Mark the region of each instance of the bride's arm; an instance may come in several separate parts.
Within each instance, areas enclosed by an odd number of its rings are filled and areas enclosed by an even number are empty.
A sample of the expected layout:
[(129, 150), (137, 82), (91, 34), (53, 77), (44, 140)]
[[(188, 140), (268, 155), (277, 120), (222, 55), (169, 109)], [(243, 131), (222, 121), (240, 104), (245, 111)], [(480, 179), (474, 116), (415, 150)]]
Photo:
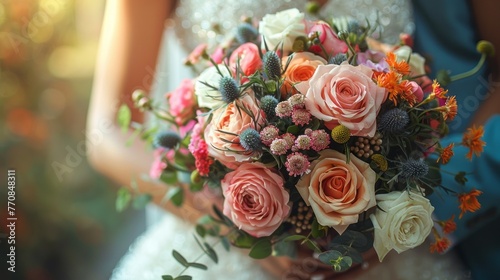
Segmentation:
[[(125, 103), (132, 107), (131, 94), (135, 89), (142, 89), (148, 92), (154, 79), (154, 71), (165, 25), (165, 21), (170, 15), (174, 9), (175, 1), (155, 0), (142, 1), (128, 0), (111, 0), (107, 2), (101, 36), (94, 81), (87, 122), (87, 146), (89, 162), (100, 172), (122, 185), (130, 185), (132, 180), (137, 179), (140, 192), (152, 194), (155, 202), (159, 203), (164, 196), (167, 189), (164, 185), (157, 183), (140, 180), (141, 174), (148, 174), (149, 167), (153, 160), (153, 153), (140, 141), (134, 141), (133, 145), (129, 147), (125, 145), (130, 133), (122, 133), (116, 122), (116, 112), (120, 105)], [(186, 206), (181, 209), (173, 206), (170, 202), (161, 204), (169, 211), (175, 214), (193, 222), (202, 214), (190, 204), (192, 197), (186, 195)], [(143, 116), (139, 111), (133, 109), (132, 118), (134, 122), (142, 122)]]

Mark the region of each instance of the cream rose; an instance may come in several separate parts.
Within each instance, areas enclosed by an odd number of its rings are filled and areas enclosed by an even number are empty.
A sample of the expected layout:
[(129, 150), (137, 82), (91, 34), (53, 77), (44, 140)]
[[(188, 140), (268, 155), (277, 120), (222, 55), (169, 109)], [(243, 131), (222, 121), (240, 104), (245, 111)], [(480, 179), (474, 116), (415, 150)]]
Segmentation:
[[(266, 119), (264, 113), (255, 102), (251, 93), (248, 93), (237, 101), (229, 104), (220, 108), (213, 113), (212, 119), (205, 129), (204, 138), (208, 145), (208, 152), (210, 156), (216, 159), (230, 169), (235, 169), (244, 162), (250, 161), (256, 157), (258, 152), (248, 152), (241, 146), (239, 136), (242, 132), (248, 128), (252, 128), (260, 131), (263, 126)], [(243, 107), (252, 112), (253, 116), (248, 115), (244, 110), (240, 110), (237, 106)]]
[(279, 227), (288, 216), (290, 209), (288, 192), (284, 188), (284, 179), (260, 162), (242, 164), (234, 171), (227, 174), (221, 182), (221, 185), (225, 199), (224, 202), (223, 213), (233, 221), (236, 226), (253, 236), (258, 237), (269, 236)]
[(402, 46), (393, 51), (393, 53), (397, 55), (396, 56), (398, 61), (404, 60), (408, 62), (410, 66), (412, 76), (426, 75), (424, 63), (425, 65), (425, 58), (420, 55), (420, 54), (412, 52), (412, 49), (408, 46)]
[(374, 228), (374, 248), (381, 262), (388, 252), (393, 249), (399, 253), (416, 247), (423, 243), (432, 230), (434, 224), (431, 215), (434, 209), (427, 198), (416, 192), (400, 191), (396, 191), (385, 194), (380, 194), (376, 195), (377, 207), (375, 214), (370, 215)]
[(305, 105), (312, 115), (324, 121), (326, 126), (331, 130), (340, 123), (350, 129), (352, 135), (373, 137), (376, 131), (376, 120), (381, 104), (387, 99), (387, 90), (376, 85), (372, 80), (372, 70), (364, 65), (353, 66), (346, 63), (339, 65), (322, 65), (318, 66), (314, 74), (309, 81), (300, 83), (295, 86), (300, 92), (306, 95)]
[(369, 166), (369, 164), (351, 155), (349, 163), (346, 163), (346, 158), (344, 154), (334, 150), (324, 150), (319, 153), (320, 157), (311, 163), (311, 172), (302, 176), (296, 187), (306, 204), (311, 206), (319, 224), (332, 227), (341, 235), (349, 225), (357, 222), (359, 214), (376, 205), (374, 185), (376, 180), (376, 174)]
[(273, 49), (280, 44), (283, 44), (283, 49), (285, 53), (291, 51), (295, 39), (300, 36), (306, 36), (305, 24), (304, 19), (304, 14), (297, 9), (289, 9), (273, 14), (269, 14), (265, 15), (259, 25), (259, 32), (263, 37), (269, 49)]
[[(217, 88), (219, 87), (219, 82), (222, 77), (215, 66), (212, 66), (203, 71), (197, 79), (195, 86), (195, 93), (197, 97), (198, 105), (201, 107), (213, 109), (221, 106), (226, 103), (222, 99), (220, 92), (204, 84), (207, 83)], [(231, 76), (230, 72), (225, 65), (221, 64), (217, 66), (221, 72), (223, 76)]]

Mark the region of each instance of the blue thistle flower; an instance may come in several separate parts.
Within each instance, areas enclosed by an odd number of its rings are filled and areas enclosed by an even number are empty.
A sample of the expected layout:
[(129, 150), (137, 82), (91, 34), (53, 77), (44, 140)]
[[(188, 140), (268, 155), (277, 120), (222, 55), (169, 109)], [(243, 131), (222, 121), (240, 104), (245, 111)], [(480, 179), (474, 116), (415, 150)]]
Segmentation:
[(379, 124), (379, 130), (390, 133), (395, 133), (402, 132), (410, 120), (407, 112), (403, 110), (398, 108), (394, 108), (386, 112), (381, 116)]
[(333, 57), (332, 57), (328, 60), (328, 64), (333, 64), (340, 65), (342, 62), (347, 61), (347, 55), (343, 53), (338, 53), (338, 54)]
[(221, 94), (223, 101), (227, 103), (230, 103), (240, 97), (240, 94), (238, 85), (235, 80), (231, 77), (227, 76), (225, 76), (220, 79), (219, 86), (219, 90)]
[(262, 146), (262, 145), (259, 132), (252, 128), (247, 128), (247, 129), (243, 131), (240, 135), (240, 143), (243, 148), (244, 148), (248, 151), (253, 151), (260, 150)]
[(249, 23), (242, 23), (237, 27), (236, 32), (236, 40), (241, 44), (254, 41), (257, 39), (258, 33), (257, 29), (252, 25)]
[(276, 80), (280, 78), (281, 76), (281, 60), (280, 58), (275, 51), (270, 51), (266, 53), (265, 53), (263, 57), (263, 61), (264, 69), (270, 79)]
[(155, 135), (153, 142), (154, 147), (161, 147), (169, 149), (171, 149), (178, 145), (181, 140), (180, 136), (176, 133), (172, 131), (165, 131), (159, 133)]
[(402, 163), (400, 166), (400, 177), (404, 179), (415, 180), (419, 179), (427, 175), (429, 168), (429, 167), (426, 162), (425, 162), (421, 159), (415, 160), (417, 159), (408, 159), (407, 161)]
[(270, 95), (265, 95), (267, 96), (263, 96), (260, 101), (261, 103), (260, 107), (265, 113), (267, 117), (267, 119), (271, 119), (275, 117), (276, 116), (275, 109), (279, 102), (274, 96)]

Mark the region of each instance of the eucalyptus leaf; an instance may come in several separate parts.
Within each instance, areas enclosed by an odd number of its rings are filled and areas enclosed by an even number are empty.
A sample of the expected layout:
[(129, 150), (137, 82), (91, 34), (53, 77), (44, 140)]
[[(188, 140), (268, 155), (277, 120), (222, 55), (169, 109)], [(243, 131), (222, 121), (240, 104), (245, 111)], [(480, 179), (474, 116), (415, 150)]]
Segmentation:
[(131, 111), (129, 107), (126, 105), (124, 104), (120, 106), (120, 107), (117, 114), (117, 121), (123, 133), (127, 132), (128, 129), (130, 124), (131, 118)]
[(206, 253), (217, 265), (218, 261), (218, 257), (217, 254), (213, 248), (212, 247), (212, 246), (205, 242), (204, 245), (206, 249)]
[(236, 236), (230, 236), (231, 239), (236, 247), (243, 248), (251, 248), (256, 241), (257, 239), (243, 232), (238, 232), (234, 234)]
[(282, 240), (288, 242), (302, 240), (307, 238), (306, 236), (302, 235), (293, 235), (289, 236)]
[(135, 196), (133, 200), (132, 204), (135, 209), (144, 209), (147, 204), (152, 200), (152, 195), (150, 194), (140, 194), (136, 196)]
[(130, 192), (126, 187), (123, 187), (119, 189), (117, 193), (117, 197), (115, 202), (115, 206), (117, 211), (120, 212), (124, 211), (128, 206), (129, 205), (132, 198), (132, 196)]
[(170, 275), (163, 275), (162, 278), (162, 280), (174, 280), (174, 277)]
[(224, 236), (225, 237), (221, 237), (221, 243), (224, 249), (229, 252), (230, 250), (230, 243), (228, 238)]
[(179, 263), (185, 267), (187, 267), (189, 266), (189, 262), (178, 252), (175, 250), (172, 251), (173, 256)]
[(180, 276), (179, 276), (174, 279), (175, 280), (192, 280), (192, 276), (184, 275)]
[(252, 247), (249, 253), (249, 256), (255, 259), (262, 259), (267, 257), (271, 255), (272, 253), (272, 244), (270, 239), (268, 238), (263, 238), (259, 240), (252, 246)]
[(204, 238), (206, 234), (206, 230), (201, 224), (200, 226), (199, 224), (195, 226), (195, 229), (198, 235), (203, 238), (203, 236)]
[(200, 263), (191, 262), (190, 264), (189, 262), (189, 267), (197, 268), (199, 269), (206, 270), (209, 268), (205, 265)]
[(352, 265), (352, 258), (348, 256), (344, 256), (343, 254), (339, 252), (334, 250), (330, 250), (322, 253), (318, 257), (322, 262), (326, 264), (331, 265), (333, 269), (337, 272), (342, 272), (348, 270)]
[(173, 185), (177, 183), (178, 181), (177, 172), (173, 171), (168, 171), (166, 170), (161, 173), (160, 180), (168, 185)]
[(173, 204), (178, 207), (182, 205), (184, 199), (184, 195), (183, 190), (181, 187), (174, 187), (170, 188), (167, 194), (167, 198), (172, 201)]
[(289, 126), (287, 129), (287, 132), (292, 134), (297, 135), (299, 132), (299, 127), (296, 125), (291, 125), (293, 126)]
[(275, 256), (288, 256), (292, 258), (295, 258), (297, 254), (295, 244), (282, 240), (274, 244), (273, 249), (272, 255)]
[(372, 246), (367, 237), (363, 233), (351, 230), (347, 230), (341, 235), (337, 236), (332, 240), (331, 245), (338, 245), (338, 244), (350, 246), (360, 251), (366, 251), (366, 250), (371, 248)]
[(363, 258), (360, 252), (357, 250), (351, 247), (344, 245), (338, 244), (334, 244), (330, 246), (332, 250), (334, 250), (338, 251), (344, 255), (345, 256), (349, 256), (355, 264), (356, 263), (361, 263), (363, 262)]

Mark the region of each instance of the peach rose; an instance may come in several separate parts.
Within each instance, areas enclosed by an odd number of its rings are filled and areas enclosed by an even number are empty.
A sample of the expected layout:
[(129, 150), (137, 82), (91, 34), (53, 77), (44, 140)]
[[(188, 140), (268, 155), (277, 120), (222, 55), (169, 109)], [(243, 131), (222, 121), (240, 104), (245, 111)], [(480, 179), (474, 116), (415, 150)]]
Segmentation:
[(245, 163), (239, 166), (236, 170), (226, 174), (221, 183), (223, 194), (225, 198), (224, 202), (223, 213), (233, 221), (236, 226), (253, 236), (258, 237), (269, 236), (280, 226), (287, 217), (290, 211), (289, 198), (289, 194), (284, 188), (284, 179), (260, 162), (253, 163)]
[(372, 80), (372, 70), (364, 65), (352, 66), (345, 62), (340, 65), (320, 65), (309, 81), (297, 84), (295, 88), (307, 96), (305, 102), (307, 108), (313, 116), (324, 121), (327, 128), (332, 129), (340, 123), (350, 129), (352, 135), (373, 137), (376, 131), (376, 118), (382, 103), (387, 99), (387, 90), (376, 85)]
[[(208, 152), (210, 156), (220, 161), (222, 164), (231, 169), (236, 169), (241, 163), (249, 161), (258, 155), (254, 152), (248, 152), (240, 145), (239, 134), (248, 128), (253, 128), (260, 131), (264, 124), (265, 120), (265, 115), (255, 102), (251, 94), (247, 94), (237, 101), (222, 107), (215, 111), (211, 121), (206, 127), (204, 137), (208, 145)], [(253, 113), (254, 117), (250, 117), (244, 110), (240, 110), (236, 107), (245, 108)]]
[(346, 156), (338, 151), (332, 150), (324, 150), (319, 153), (320, 157), (311, 163), (310, 169), (313, 170), (308, 174), (304, 174), (297, 184), (296, 187), (306, 204), (311, 206), (319, 224), (332, 227), (341, 235), (349, 225), (358, 222), (358, 218), (359, 214), (376, 205), (374, 184), (376, 180), (376, 174), (369, 166), (369, 165), (351, 154), (349, 163), (346, 163)]
[(288, 93), (293, 94), (297, 92), (292, 86), (298, 83), (309, 80), (313, 75), (316, 69), (320, 65), (324, 65), (328, 62), (321, 57), (308, 52), (298, 52), (293, 54), (291, 59), (287, 66), (288, 58), (290, 57), (286, 56), (282, 58), (283, 69), (287, 67), (284, 74), (285, 79), (283, 85), (281, 89), (282, 94), (286, 94)]
[(257, 46), (253, 43), (244, 43), (235, 50), (232, 54), (229, 60), (229, 64), (231, 69), (235, 70), (239, 58), (239, 65), (242, 70), (245, 76), (249, 76), (255, 73), (262, 65), (262, 61), (259, 54), (259, 50)]

